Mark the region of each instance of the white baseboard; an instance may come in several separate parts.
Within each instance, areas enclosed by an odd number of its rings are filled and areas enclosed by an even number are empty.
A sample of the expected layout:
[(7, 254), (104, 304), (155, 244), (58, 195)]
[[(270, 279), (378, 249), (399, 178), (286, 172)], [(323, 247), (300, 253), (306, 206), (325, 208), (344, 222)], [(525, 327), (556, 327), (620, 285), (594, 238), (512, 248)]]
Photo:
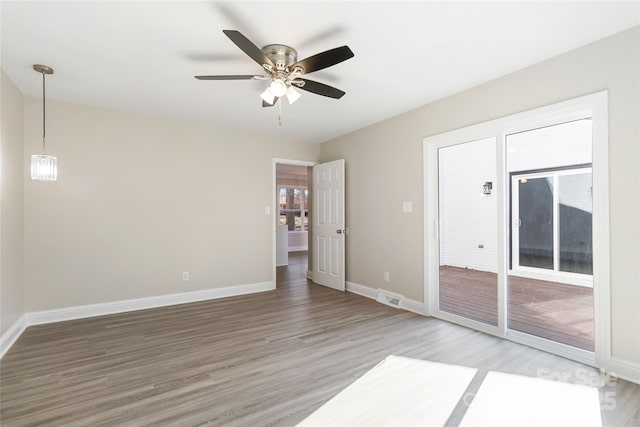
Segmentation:
[(11, 347), (24, 331), (26, 327), (25, 315), (22, 315), (0, 338), (0, 360), (4, 355)]
[(628, 381), (638, 384), (640, 384), (640, 363), (633, 362), (612, 356), (610, 360), (610, 364), (609, 371), (617, 377), (622, 379)]
[(173, 305), (228, 297), (272, 290), (276, 289), (272, 281), (259, 283), (233, 286), (181, 293), (172, 294), (104, 303), (86, 305), (26, 313), (26, 325), (32, 325), (43, 324), (56, 322), (125, 312)]
[[(375, 300), (377, 296), (377, 289), (351, 282), (346, 281), (346, 291), (369, 298)], [(424, 315), (424, 303), (419, 301), (407, 298), (404, 298), (401, 303), (399, 308), (422, 315)]]
[(288, 252), (306, 251), (308, 250), (308, 246), (304, 245), (306, 246), (292, 246), (288, 247)]
[(99, 316), (160, 307), (242, 295), (274, 290), (275, 286), (273, 282), (262, 282), (258, 283), (233, 286), (181, 293), (164, 295), (105, 303), (93, 304), (25, 313), (0, 339), (0, 358), (4, 355), (28, 326)]
[(313, 276), (313, 272), (309, 270), (308, 270), (306, 274), (306, 278), (310, 280), (312, 280)]
[(346, 284), (346, 291), (375, 300), (377, 296), (377, 290), (366, 286), (347, 281)]

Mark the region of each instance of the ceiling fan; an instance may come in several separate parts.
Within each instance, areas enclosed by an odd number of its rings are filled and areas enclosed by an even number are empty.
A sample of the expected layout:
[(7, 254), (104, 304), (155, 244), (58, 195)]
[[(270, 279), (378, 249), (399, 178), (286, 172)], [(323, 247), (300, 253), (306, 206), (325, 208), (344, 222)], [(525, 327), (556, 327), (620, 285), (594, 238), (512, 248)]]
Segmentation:
[(306, 79), (301, 76), (332, 66), (351, 58), (355, 55), (347, 45), (328, 50), (298, 61), (296, 50), (289, 46), (278, 44), (272, 44), (259, 48), (239, 31), (233, 30), (223, 30), (224, 34), (246, 54), (263, 68), (267, 75), (229, 75), (195, 76), (198, 80), (271, 80), (270, 86), (261, 94), (263, 108), (275, 105), (281, 97), (286, 96), (290, 103), (294, 102), (302, 95), (294, 89), (296, 88), (327, 97), (338, 99), (343, 96), (345, 92), (331, 86), (315, 81)]

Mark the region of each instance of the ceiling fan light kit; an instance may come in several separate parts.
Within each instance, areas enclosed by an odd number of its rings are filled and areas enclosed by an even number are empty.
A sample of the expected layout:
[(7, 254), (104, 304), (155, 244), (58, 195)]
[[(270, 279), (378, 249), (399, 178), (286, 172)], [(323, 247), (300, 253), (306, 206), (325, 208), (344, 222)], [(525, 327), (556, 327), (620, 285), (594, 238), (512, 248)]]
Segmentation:
[(279, 97), (284, 96), (287, 90), (287, 86), (284, 80), (280, 78), (275, 78), (272, 82), (269, 87), (269, 89), (275, 97)]
[(296, 102), (301, 96), (296, 87), (303, 90), (323, 96), (338, 99), (346, 93), (338, 89), (315, 81), (301, 78), (302, 75), (308, 74), (337, 64), (353, 57), (353, 53), (347, 45), (316, 54), (301, 61), (297, 60), (297, 51), (289, 46), (278, 44), (272, 44), (259, 48), (241, 33), (235, 30), (223, 30), (224, 34), (228, 37), (246, 54), (261, 66), (268, 75), (264, 76), (256, 75), (232, 75), (194, 76), (200, 80), (271, 80), (269, 86), (260, 95), (263, 101), (261, 106), (266, 107), (275, 105), (281, 97), (286, 96), (290, 104)]

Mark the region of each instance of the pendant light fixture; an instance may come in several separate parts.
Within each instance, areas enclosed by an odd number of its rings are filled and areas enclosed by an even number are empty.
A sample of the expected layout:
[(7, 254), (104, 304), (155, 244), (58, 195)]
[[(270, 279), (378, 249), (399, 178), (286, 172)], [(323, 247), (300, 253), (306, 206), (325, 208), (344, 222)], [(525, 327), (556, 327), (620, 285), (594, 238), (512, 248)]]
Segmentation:
[(45, 92), (45, 78), (47, 74), (53, 74), (54, 70), (52, 68), (45, 65), (36, 64), (32, 67), (35, 71), (42, 74), (43, 110), (42, 147), (43, 145), (42, 154), (31, 155), (31, 177), (33, 180), (50, 181), (57, 181), (57, 158), (46, 154), (46, 115)]

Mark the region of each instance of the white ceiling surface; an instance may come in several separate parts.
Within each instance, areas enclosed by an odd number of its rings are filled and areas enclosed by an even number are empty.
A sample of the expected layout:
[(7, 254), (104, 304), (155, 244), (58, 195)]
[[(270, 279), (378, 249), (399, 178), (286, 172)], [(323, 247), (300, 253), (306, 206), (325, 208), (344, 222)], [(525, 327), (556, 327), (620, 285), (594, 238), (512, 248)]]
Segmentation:
[[(213, 126), (258, 132), (301, 141), (322, 142), (407, 111), (639, 24), (639, 2), (581, 2), (517, 2), (393, 2), (371, 1), (331, 2), (210, 2), (126, 1), (16, 2), (1, 1), (2, 67), (25, 95), (41, 97), (41, 79), (30, 66), (38, 62), (55, 68), (55, 74), (47, 79), (47, 98), (120, 110), (208, 123)], [(296, 47), (299, 59), (345, 44), (353, 50), (355, 57), (338, 65), (306, 76), (346, 91), (341, 101), (301, 91), (303, 96), (295, 105), (282, 104), (282, 126), (277, 125), (278, 108), (261, 108), (259, 94), (267, 84), (259, 81), (198, 81), (192, 76), (215, 74), (260, 74), (261, 68), (246, 56), (222, 33), (223, 29), (238, 29), (259, 47), (276, 42)]]

